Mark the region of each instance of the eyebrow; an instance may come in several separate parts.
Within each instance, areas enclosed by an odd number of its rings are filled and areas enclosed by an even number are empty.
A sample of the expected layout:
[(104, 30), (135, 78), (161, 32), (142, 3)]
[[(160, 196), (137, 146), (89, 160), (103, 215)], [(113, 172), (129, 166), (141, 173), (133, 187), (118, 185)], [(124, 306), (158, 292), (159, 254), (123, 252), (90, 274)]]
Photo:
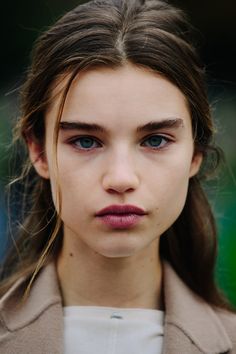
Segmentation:
[[(184, 124), (183, 119), (179, 118), (167, 118), (169, 119), (164, 119), (160, 121), (151, 121), (143, 125), (137, 127), (136, 131), (137, 133), (144, 132), (149, 132), (165, 128), (174, 128), (176, 129), (180, 127), (184, 127)], [(79, 130), (91, 132), (108, 133), (108, 131), (104, 126), (94, 123), (89, 123), (77, 121), (76, 122), (72, 121), (72, 122), (67, 121), (63, 122), (63, 121), (59, 123), (60, 130)]]

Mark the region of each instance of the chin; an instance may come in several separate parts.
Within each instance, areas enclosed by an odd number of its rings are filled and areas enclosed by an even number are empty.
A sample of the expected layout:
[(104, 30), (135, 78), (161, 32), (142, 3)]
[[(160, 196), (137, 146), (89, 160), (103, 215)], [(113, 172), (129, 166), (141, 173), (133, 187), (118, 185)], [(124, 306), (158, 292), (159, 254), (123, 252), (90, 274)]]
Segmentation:
[(105, 257), (105, 258), (109, 258), (113, 259), (118, 258), (127, 258), (132, 256), (133, 254), (134, 253), (122, 252), (117, 252), (113, 251), (115, 252), (111, 252), (104, 254), (101, 255)]
[(99, 253), (99, 254), (107, 258), (123, 258), (132, 256), (138, 252), (138, 248), (133, 245), (128, 246), (122, 245), (117, 246), (117, 248), (114, 244), (113, 247), (104, 247), (101, 249), (96, 251)]

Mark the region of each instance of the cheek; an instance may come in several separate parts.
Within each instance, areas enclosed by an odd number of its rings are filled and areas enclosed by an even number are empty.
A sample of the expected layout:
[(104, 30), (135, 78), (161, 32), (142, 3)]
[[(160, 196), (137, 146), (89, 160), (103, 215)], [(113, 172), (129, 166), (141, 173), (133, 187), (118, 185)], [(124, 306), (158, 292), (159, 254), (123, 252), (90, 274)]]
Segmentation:
[(153, 186), (153, 188), (150, 192), (152, 196), (153, 202), (155, 205), (155, 210), (157, 210), (157, 217), (160, 223), (168, 227), (177, 219), (181, 212), (184, 206), (188, 190), (190, 162), (188, 163), (183, 163), (183, 159), (182, 161), (177, 162), (163, 168), (161, 173), (155, 175), (158, 177), (152, 177), (152, 184), (150, 181), (147, 183)]
[[(86, 211), (86, 200), (91, 199), (91, 194), (95, 189), (95, 177), (93, 173), (88, 173), (87, 170), (76, 167), (73, 162), (71, 165), (66, 162), (61, 161), (58, 167), (59, 177), (58, 181), (60, 185), (61, 197), (61, 209), (62, 217), (67, 214), (67, 217), (74, 215), (80, 215), (81, 218)], [(56, 186), (54, 186), (54, 193), (55, 195)]]

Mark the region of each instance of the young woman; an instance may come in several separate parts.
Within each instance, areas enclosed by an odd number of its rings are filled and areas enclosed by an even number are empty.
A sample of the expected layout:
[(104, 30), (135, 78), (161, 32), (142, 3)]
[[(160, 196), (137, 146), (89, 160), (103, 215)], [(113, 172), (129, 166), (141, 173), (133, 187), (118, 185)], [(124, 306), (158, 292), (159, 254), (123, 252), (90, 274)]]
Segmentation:
[(21, 93), (21, 115), (17, 128), (18, 137), (24, 139), (29, 155), (19, 179), (24, 185), (24, 220), (20, 227), (16, 243), (6, 260), (0, 290), (0, 352), (6, 354), (132, 353), (197, 354), (236, 353), (236, 316), (215, 284), (214, 271), (217, 249), (217, 242), (214, 218), (199, 181), (209, 170), (206, 160), (210, 160), (210, 166), (216, 165), (219, 155), (212, 143), (214, 130), (204, 83), (204, 70), (190, 41), (190, 27), (183, 12), (160, 0), (97, 0), (78, 6), (63, 17), (37, 40), (27, 79)]

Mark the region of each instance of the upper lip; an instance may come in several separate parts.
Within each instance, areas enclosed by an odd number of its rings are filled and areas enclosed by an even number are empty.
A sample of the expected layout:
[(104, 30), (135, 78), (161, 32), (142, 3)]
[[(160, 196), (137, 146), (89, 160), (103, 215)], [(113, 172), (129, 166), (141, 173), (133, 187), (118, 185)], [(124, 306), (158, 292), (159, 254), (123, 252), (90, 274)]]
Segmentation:
[(96, 216), (102, 216), (108, 214), (128, 214), (133, 213), (131, 214), (145, 215), (146, 213), (143, 209), (133, 205), (111, 205), (102, 209), (97, 213), (96, 212)]

